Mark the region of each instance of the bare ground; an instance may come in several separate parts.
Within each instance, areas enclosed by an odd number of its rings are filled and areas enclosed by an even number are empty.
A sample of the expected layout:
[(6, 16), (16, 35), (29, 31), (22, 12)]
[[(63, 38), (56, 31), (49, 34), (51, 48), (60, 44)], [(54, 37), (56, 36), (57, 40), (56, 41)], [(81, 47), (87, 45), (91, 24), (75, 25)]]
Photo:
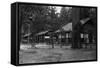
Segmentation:
[(96, 59), (96, 49), (90, 49), (92, 48), (88, 49), (83, 48), (85, 49), (75, 49), (61, 48), (29, 48), (31, 49), (24, 50), (20, 50), (19, 53), (19, 62), (20, 64), (27, 63), (37, 63), (52, 62), (56, 62), (67, 61), (71, 61), (86, 60), (92, 60)]

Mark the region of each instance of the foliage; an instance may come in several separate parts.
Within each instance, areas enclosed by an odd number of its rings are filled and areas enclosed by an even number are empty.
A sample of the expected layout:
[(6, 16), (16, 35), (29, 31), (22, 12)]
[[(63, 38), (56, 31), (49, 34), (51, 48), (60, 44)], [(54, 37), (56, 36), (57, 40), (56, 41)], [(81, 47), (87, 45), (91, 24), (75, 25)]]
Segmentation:
[[(61, 16), (58, 16), (58, 13), (56, 13), (56, 6), (47, 6), (33, 5), (20, 5), (20, 10), (19, 8), (20, 12), (20, 19), (21, 17), (20, 21), (21, 20), (20, 24), (21, 26), (19, 27), (25, 26), (22, 24), (30, 24), (30, 32), (35, 33), (33, 34), (40, 32), (40, 31), (49, 30), (56, 30), (62, 26), (63, 25), (68, 23), (68, 21), (66, 20), (70, 19), (70, 15), (71, 11), (70, 13), (71, 10), (67, 11), (69, 10), (65, 9), (65, 7), (62, 8), (60, 14), (59, 15)], [(27, 29), (22, 29), (25, 30)]]

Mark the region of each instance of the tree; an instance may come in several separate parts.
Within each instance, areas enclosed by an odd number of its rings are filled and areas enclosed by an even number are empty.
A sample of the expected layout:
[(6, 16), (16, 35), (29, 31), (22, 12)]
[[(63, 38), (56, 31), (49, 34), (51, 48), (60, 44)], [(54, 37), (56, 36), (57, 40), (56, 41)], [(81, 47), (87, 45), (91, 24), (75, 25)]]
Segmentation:
[(80, 29), (81, 25), (80, 20), (80, 8), (78, 8), (74, 7), (73, 9), (72, 7), (72, 23), (73, 21), (72, 29), (73, 27), (72, 32), (72, 48), (81, 48), (80, 41)]
[(70, 22), (72, 18), (72, 8), (70, 7), (62, 7), (61, 10), (60, 14), (60, 18), (65, 22)]
[[(19, 32), (20, 36), (19, 37), (19, 42), (21, 40), (21, 36), (22, 36), (28, 33), (33, 33), (34, 34), (38, 31), (40, 31), (46, 29), (42, 26), (45, 26), (43, 24), (45, 20), (46, 15), (48, 12), (48, 7), (46, 6), (30, 5), (20, 5), (19, 8)], [(22, 35), (22, 30), (24, 32)]]
[[(39, 31), (37, 30), (36, 30), (38, 26), (38, 29), (43, 29), (42, 25), (44, 24), (46, 20), (45, 19), (46, 15), (48, 12), (48, 7), (46, 6), (30, 5), (20, 5), (20, 11), (21, 23), (19, 24), (23, 24), (27, 23), (31, 24), (31, 30), (30, 28), (31, 32)], [(39, 27), (40, 26), (42, 27)]]
[(80, 8), (80, 19), (83, 19), (88, 17), (93, 18), (97, 17), (96, 16), (96, 8)]

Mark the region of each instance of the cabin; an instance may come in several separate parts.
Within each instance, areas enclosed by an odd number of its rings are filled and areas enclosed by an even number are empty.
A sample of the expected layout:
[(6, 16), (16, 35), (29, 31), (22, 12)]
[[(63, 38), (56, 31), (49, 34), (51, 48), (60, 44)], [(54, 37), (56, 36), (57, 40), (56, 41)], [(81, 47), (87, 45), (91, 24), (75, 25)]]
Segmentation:
[(96, 23), (93, 21), (95, 19), (91, 19), (87, 18), (89, 19), (82, 25), (82, 32), (81, 33), (83, 34), (83, 38), (87, 38), (87, 43), (96, 43), (96, 37), (97, 33), (96, 35), (97, 31)]
[(35, 35), (35, 39), (36, 43), (41, 43), (54, 44), (60, 44), (71, 43), (72, 35), (71, 36), (72, 32), (71, 34), (72, 30), (72, 23), (68, 23), (68, 24), (64, 26), (59, 29), (54, 31), (50, 30), (48, 30), (40, 32)]

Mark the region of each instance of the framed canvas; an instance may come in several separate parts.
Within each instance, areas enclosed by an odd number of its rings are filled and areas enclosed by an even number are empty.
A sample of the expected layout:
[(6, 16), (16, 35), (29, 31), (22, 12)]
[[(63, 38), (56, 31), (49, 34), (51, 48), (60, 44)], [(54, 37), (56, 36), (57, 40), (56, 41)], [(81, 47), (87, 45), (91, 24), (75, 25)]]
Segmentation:
[(11, 64), (18, 66), (21, 65), (27, 65), (46, 64), (63, 63), (78, 62), (97, 61), (97, 7), (95, 6), (82, 6), (70, 5), (56, 4), (52, 4), (34, 3), (28, 3), (20, 2), (16, 2), (11, 4)]

